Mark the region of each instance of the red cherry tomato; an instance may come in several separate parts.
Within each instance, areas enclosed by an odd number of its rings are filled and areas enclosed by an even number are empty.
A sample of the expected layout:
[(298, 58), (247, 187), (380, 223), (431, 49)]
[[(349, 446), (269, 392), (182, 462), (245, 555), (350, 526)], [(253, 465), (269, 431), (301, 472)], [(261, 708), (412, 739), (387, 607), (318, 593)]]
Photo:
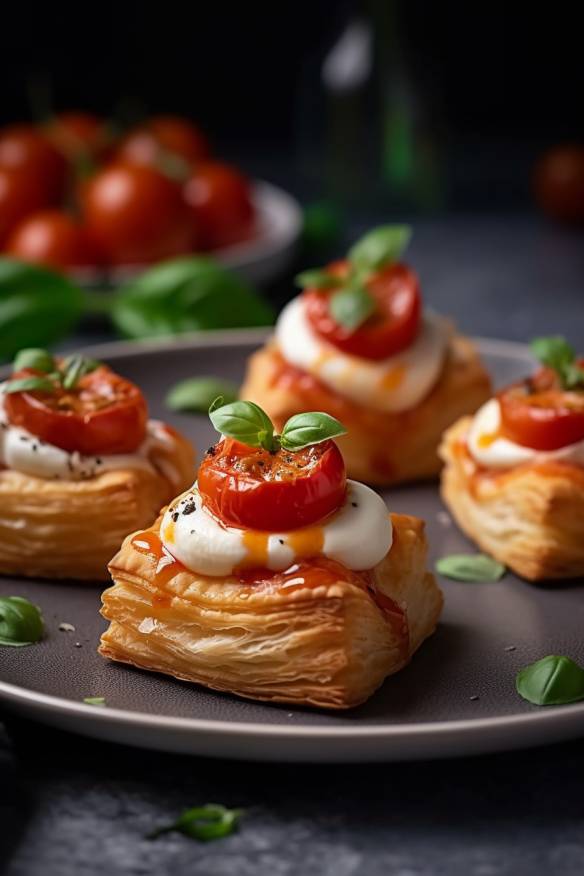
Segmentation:
[[(147, 405), (142, 393), (135, 385), (114, 373), (104, 365), (84, 376), (73, 390), (65, 390), (57, 384), (54, 395), (43, 392), (25, 392), (6, 394), (4, 404), (9, 420), (13, 425), (25, 428), (40, 439), (70, 452), (77, 451), (85, 455), (124, 453), (133, 453), (146, 437)], [(25, 377), (36, 373), (29, 369), (15, 373), (14, 377)]]
[(88, 157), (95, 160), (103, 157), (111, 143), (111, 134), (105, 121), (93, 114), (80, 112), (65, 112), (54, 116), (45, 128), (44, 133), (57, 150), (69, 160), (74, 161), (81, 157)]
[(36, 184), (43, 193), (42, 197), (43, 203), (56, 203), (63, 195), (67, 174), (67, 166), (65, 160), (44, 135), (32, 127), (23, 125), (5, 128), (0, 131), (0, 167), (19, 170), (34, 177)]
[(179, 187), (156, 169), (146, 166), (117, 163), (104, 168), (86, 183), (81, 192), (82, 209), (87, 228), (109, 261), (115, 264), (138, 264), (161, 260), (187, 252), (192, 248), (194, 233)]
[(211, 512), (226, 523), (264, 531), (288, 531), (318, 522), (337, 509), (342, 503), (346, 489), (346, 474), (342, 455), (333, 441), (327, 441), (294, 453), (281, 449), (275, 453), (249, 447), (228, 437), (214, 446), (202, 461), (198, 476), (198, 486), (204, 501)]
[(498, 394), (501, 416), (501, 432), (503, 436), (519, 444), (541, 451), (552, 451), (584, 439), (584, 391), (565, 391), (561, 389), (555, 372), (550, 369), (544, 368), (531, 378), (507, 388)]
[(186, 182), (184, 190), (185, 199), (191, 210), (200, 234), (202, 245), (206, 248), (215, 248), (239, 242), (249, 237), (253, 231), (254, 214), (249, 185), (245, 177), (235, 168), (223, 163), (214, 162), (200, 165), (190, 179)]
[(533, 181), (535, 197), (543, 211), (552, 217), (567, 222), (584, 222), (584, 145), (566, 145), (550, 150), (536, 164)]
[[(380, 360), (396, 354), (410, 346), (418, 333), (421, 311), (421, 299), (417, 275), (404, 264), (394, 264), (377, 271), (365, 285), (375, 301), (376, 309), (366, 322), (352, 331), (336, 322), (330, 312), (329, 303), (335, 290), (325, 290), (307, 289), (304, 294), (307, 317), (313, 328), (322, 338), (347, 353), (366, 359)], [(343, 277), (350, 271), (348, 262), (338, 261), (328, 267), (330, 274)]]
[(122, 160), (154, 166), (158, 166), (164, 159), (164, 154), (169, 153), (180, 158), (189, 165), (205, 159), (209, 153), (209, 147), (205, 137), (193, 123), (186, 119), (174, 116), (158, 116), (150, 119), (127, 134), (123, 139), (117, 151), (117, 157)]
[(4, 245), (6, 239), (15, 226), (26, 216), (48, 206), (50, 200), (43, 188), (38, 185), (35, 177), (22, 170), (0, 167), (0, 246)]
[(8, 239), (5, 249), (8, 254), (23, 261), (47, 266), (58, 269), (66, 269), (91, 266), (98, 262), (97, 250), (93, 245), (86, 230), (68, 214), (59, 210), (47, 210), (31, 214), (14, 229)]

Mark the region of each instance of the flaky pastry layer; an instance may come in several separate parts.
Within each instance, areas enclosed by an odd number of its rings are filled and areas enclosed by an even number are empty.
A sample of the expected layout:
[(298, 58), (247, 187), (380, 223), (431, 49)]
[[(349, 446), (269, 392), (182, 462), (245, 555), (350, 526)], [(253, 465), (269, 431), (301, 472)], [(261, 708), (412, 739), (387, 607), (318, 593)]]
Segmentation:
[(275, 343), (271, 342), (250, 357), (246, 377), (239, 397), (254, 401), (267, 411), (279, 431), (290, 416), (309, 410), (323, 410), (340, 419), (348, 430), (348, 434), (336, 439), (344, 455), (348, 474), (352, 478), (381, 486), (435, 477), (442, 467), (437, 452), (442, 432), (462, 415), (475, 412), (491, 395), (490, 379), (472, 343), (462, 336), (455, 336), (451, 341), (441, 376), (430, 393), (413, 409), (398, 413), (384, 413), (360, 406), (338, 395), (304, 372), (286, 365)]
[(485, 551), (526, 579), (533, 581), (584, 576), (584, 470), (580, 467), (564, 463), (551, 462), (522, 464), (506, 471), (487, 470), (478, 466), (467, 450), (466, 437), (472, 418), (464, 417), (445, 433), (440, 452), (446, 465), (443, 471), (441, 490), (443, 499), (462, 530)]
[[(156, 581), (153, 560), (133, 548), (129, 537), (109, 566), (115, 584), (103, 594), (102, 613), (111, 623), (102, 637), (99, 652), (106, 657), (248, 698), (332, 708), (347, 708), (365, 701), (388, 676), (402, 668), (424, 640), (434, 631), (442, 608), (442, 594), (426, 567), (427, 544), (421, 520), (393, 514), (394, 538), (392, 549), (361, 586), (341, 580), (329, 585), (289, 590), (262, 585), (245, 585), (232, 578), (204, 578), (183, 569), (161, 588)], [(151, 530), (159, 532), (159, 523)]]

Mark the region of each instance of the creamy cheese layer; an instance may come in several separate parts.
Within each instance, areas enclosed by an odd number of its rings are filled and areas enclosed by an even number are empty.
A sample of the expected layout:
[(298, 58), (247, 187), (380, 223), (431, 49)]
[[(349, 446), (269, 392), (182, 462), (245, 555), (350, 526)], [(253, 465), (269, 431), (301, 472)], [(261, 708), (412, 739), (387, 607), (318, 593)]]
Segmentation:
[(516, 443), (500, 435), (501, 421), (499, 400), (491, 399), (481, 407), (474, 417), (467, 435), (467, 443), (470, 454), (481, 465), (487, 468), (504, 469), (531, 462), (550, 460), (569, 462), (584, 466), (584, 440), (552, 451), (540, 451)]
[(275, 335), (281, 354), (287, 362), (306, 371), (340, 395), (365, 406), (384, 412), (399, 412), (415, 407), (429, 392), (437, 381), (442, 370), (451, 331), (449, 321), (432, 313), (424, 313), (418, 337), (410, 347), (397, 355), (378, 361), (368, 360), (344, 353), (318, 336), (309, 323), (302, 298), (298, 296), (285, 307), (276, 324)]
[(207, 510), (196, 485), (177, 502), (173, 503), (165, 513), (160, 530), (162, 542), (171, 554), (193, 572), (210, 576), (225, 576), (240, 568), (267, 568), (274, 571), (283, 571), (297, 561), (320, 555), (333, 559), (354, 571), (370, 569), (384, 558), (392, 545), (392, 526), (385, 503), (374, 491), (360, 483), (348, 480), (345, 502), (339, 510), (320, 524), (285, 533), (266, 533), (226, 526)]

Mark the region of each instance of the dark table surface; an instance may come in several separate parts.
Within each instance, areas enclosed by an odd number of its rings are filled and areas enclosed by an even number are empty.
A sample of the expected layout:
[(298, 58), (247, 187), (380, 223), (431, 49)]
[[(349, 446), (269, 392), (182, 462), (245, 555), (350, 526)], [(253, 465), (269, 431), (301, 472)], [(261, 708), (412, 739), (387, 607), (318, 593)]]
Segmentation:
[[(4, 715), (4, 731), (0, 731), (0, 872), (12, 876), (91, 876), (95, 874), (191, 874), (195, 876), (329, 876), (427, 876), (444, 873), (465, 876), (512, 876), (556, 874), (580, 876), (584, 871), (584, 741), (523, 752), (428, 763), (347, 766), (257, 765), (162, 755), (85, 740)], [(534, 334), (564, 333), (577, 346), (584, 347), (584, 232), (561, 230), (533, 217), (462, 217), (418, 222), (410, 257), (420, 272), (427, 301), (435, 308), (454, 315), (461, 327), (469, 333), (524, 341)], [(246, 808), (239, 834), (206, 846), (172, 833), (151, 842), (144, 837), (155, 826), (172, 820), (182, 809), (207, 801)], [(103, 327), (93, 326), (79, 340), (85, 342), (103, 339)], [(282, 301), (291, 288), (285, 281), (272, 289), (275, 300)]]

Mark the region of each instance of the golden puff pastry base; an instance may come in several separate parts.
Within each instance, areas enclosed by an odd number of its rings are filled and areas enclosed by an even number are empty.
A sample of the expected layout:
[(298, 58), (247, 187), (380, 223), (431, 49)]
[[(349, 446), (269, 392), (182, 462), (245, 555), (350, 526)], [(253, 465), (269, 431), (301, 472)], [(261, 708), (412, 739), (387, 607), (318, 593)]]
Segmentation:
[(291, 415), (308, 410), (323, 410), (340, 419), (348, 430), (348, 434), (336, 439), (343, 453), (349, 477), (375, 485), (386, 486), (438, 476), (441, 466), (437, 451), (443, 431), (462, 415), (473, 413), (491, 396), (490, 380), (472, 343), (464, 337), (455, 336), (451, 341), (441, 376), (431, 392), (413, 409), (398, 413), (383, 413), (363, 407), (341, 397), (307, 375), (295, 370), (285, 370), (285, 364), (275, 344), (271, 343), (250, 356), (246, 378), (239, 397), (254, 401), (267, 411), (279, 431)]
[(352, 707), (367, 700), (387, 676), (399, 671), (436, 627), (442, 608), (442, 594), (426, 566), (427, 545), (422, 520), (393, 514), (394, 542), (386, 558), (370, 573), (375, 589), (400, 606), (398, 614), (385, 613), (366, 587), (340, 580), (331, 585), (292, 591), (270, 589), (268, 585), (247, 586), (230, 578), (203, 578), (184, 569), (165, 584), (163, 596), (156, 584), (152, 559), (134, 550), (128, 537), (109, 567), (115, 584), (103, 594), (102, 615), (111, 622), (101, 641), (99, 652), (105, 657), (251, 699), (339, 709)]
[(507, 471), (490, 471), (478, 466), (467, 450), (466, 435), (472, 418), (464, 417), (446, 432), (440, 451), (445, 464), (442, 476), (441, 492), (444, 501), (461, 529), (483, 550), (530, 582), (584, 576), (584, 470), (577, 466), (552, 462), (523, 464)]
[[(151, 524), (156, 518), (162, 505), (191, 484), (195, 475), (193, 447), (181, 436), (176, 432), (174, 448), (157, 448), (150, 457), (154, 471), (144, 469), (107, 471), (96, 477), (74, 482), (38, 478), (7, 469), (0, 471), (0, 574), (52, 578), (70, 578), (101, 581), (108, 580), (107, 564), (128, 533)], [(165, 462), (171, 464), (177, 476), (171, 481), (163, 474)]]

